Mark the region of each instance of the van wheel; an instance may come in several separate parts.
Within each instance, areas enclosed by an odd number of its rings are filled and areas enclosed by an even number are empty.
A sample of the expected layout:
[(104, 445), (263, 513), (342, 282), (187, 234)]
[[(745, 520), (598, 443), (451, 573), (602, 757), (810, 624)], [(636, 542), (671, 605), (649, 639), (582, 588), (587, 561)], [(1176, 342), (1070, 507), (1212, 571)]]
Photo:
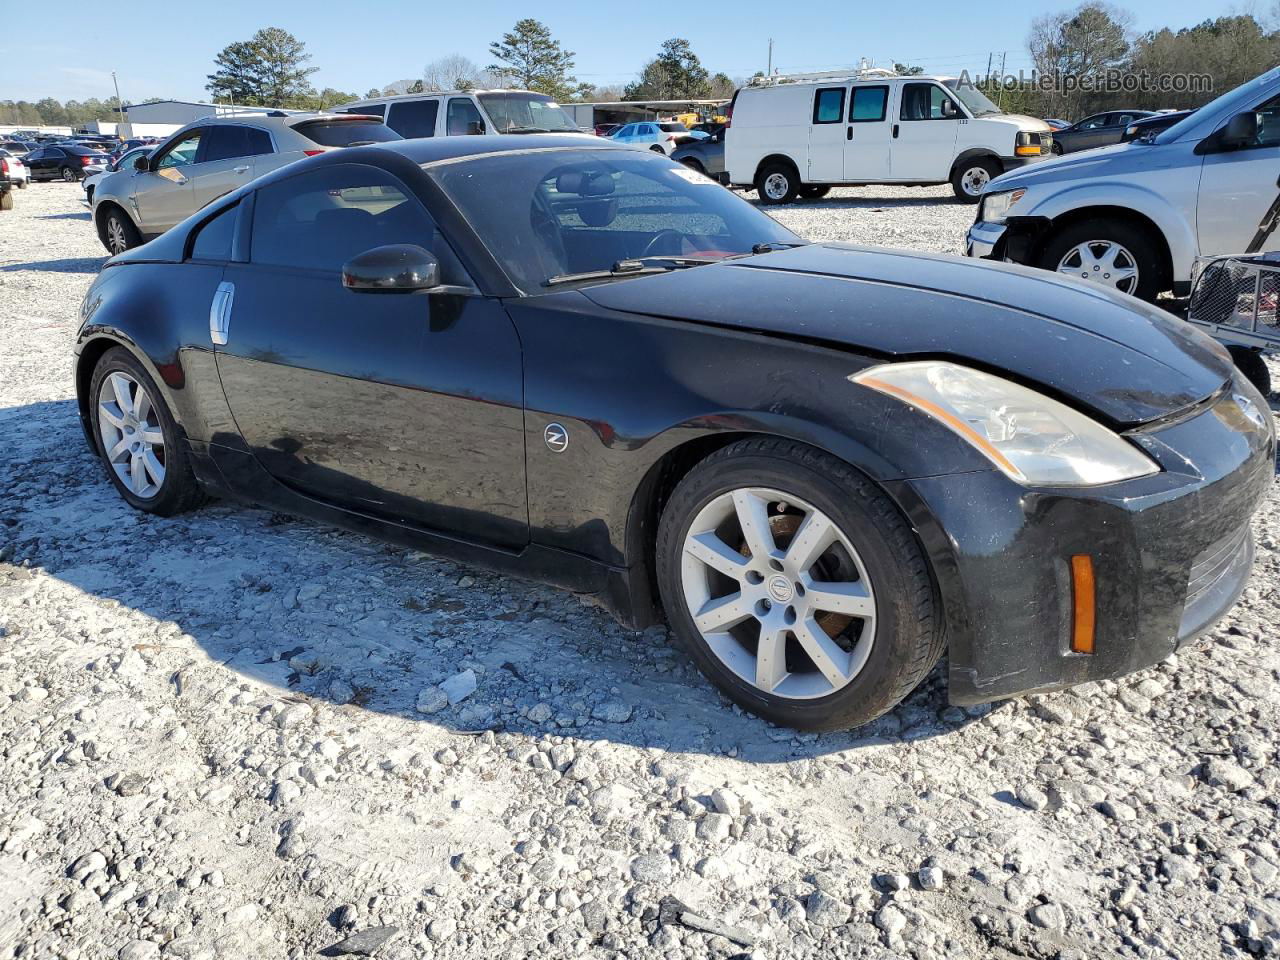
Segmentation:
[(799, 188), (799, 196), (803, 199), (819, 199), (826, 196), (832, 188), (828, 185), (804, 185)]
[(1050, 236), (1044, 247), (1039, 266), (1055, 271), (1061, 275), (1104, 285), (1147, 301), (1153, 301), (1165, 286), (1161, 261), (1155, 244), (1144, 230), (1122, 220), (1103, 219), (1072, 224)]
[(770, 205), (791, 203), (798, 197), (800, 185), (795, 170), (788, 165), (780, 162), (774, 162), (763, 166), (758, 173), (755, 186), (762, 203)]
[(1264, 398), (1270, 395), (1272, 386), (1269, 369), (1260, 351), (1241, 347), (1229, 347), (1229, 352), (1236, 366), (1247, 379), (1257, 388)]
[(956, 197), (964, 203), (977, 203), (989, 182), (1003, 172), (999, 164), (991, 158), (980, 158), (961, 163), (953, 170), (951, 182)]

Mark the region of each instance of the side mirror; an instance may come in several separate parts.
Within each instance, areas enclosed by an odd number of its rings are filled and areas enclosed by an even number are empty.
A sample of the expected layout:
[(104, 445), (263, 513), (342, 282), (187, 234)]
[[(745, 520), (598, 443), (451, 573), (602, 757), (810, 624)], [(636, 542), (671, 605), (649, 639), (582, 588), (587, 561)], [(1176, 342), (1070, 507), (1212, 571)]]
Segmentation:
[(409, 293), (440, 286), (440, 268), (438, 259), (422, 247), (410, 244), (392, 244), (373, 248), (349, 260), (342, 268), (342, 283), (345, 288), (356, 292), (379, 293)]
[(1219, 149), (1228, 150), (1246, 147), (1257, 142), (1258, 132), (1258, 115), (1254, 112), (1250, 111), (1233, 116), (1221, 130), (1217, 138)]
[(150, 158), (145, 155), (135, 158), (133, 165), (134, 169), (138, 171), (145, 171), (149, 169)]

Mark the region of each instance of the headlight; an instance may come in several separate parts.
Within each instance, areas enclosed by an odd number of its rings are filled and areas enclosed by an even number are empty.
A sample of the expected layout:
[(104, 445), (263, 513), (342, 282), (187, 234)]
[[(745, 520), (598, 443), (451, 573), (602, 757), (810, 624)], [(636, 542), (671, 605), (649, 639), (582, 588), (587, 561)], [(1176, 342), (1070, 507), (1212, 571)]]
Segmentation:
[(1054, 400), (1012, 382), (958, 364), (942, 361), (915, 361), (874, 366), (851, 376), (847, 379), (895, 397), (921, 410), (972, 444), (1006, 475), (1023, 485), (1080, 486), (1103, 484), (1157, 473), (1160, 468), (1132, 444), (1090, 418)]
[(982, 210), (982, 220), (989, 222), (1003, 222), (1011, 206), (1019, 200), (1026, 193), (1024, 189), (985, 194), (983, 199)]

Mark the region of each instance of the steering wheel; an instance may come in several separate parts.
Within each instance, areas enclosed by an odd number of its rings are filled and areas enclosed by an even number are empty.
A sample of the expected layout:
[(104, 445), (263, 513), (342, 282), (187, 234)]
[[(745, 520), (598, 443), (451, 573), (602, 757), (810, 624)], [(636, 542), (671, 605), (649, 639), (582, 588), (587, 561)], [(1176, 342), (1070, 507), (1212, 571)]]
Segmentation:
[[(679, 255), (682, 251), (685, 235), (679, 231), (669, 228), (665, 228), (656, 233), (645, 246), (641, 255), (643, 257), (659, 255)], [(668, 245), (673, 245), (675, 249), (661, 249)]]

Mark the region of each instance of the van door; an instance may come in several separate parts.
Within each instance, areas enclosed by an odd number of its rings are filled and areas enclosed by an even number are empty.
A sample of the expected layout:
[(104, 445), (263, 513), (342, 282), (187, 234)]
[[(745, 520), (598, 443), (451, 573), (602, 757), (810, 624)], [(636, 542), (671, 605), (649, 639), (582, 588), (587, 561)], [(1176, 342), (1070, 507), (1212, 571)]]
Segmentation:
[(1255, 143), (1240, 149), (1208, 154), (1203, 162), (1197, 201), (1197, 222), (1200, 253), (1206, 255), (1267, 252), (1280, 250), (1280, 96), (1275, 96), (1254, 108), (1258, 118), (1258, 133)]
[(892, 179), (896, 181), (943, 182), (948, 180), (955, 155), (955, 147), (960, 123), (968, 122), (962, 109), (940, 84), (929, 82), (908, 82), (901, 85), (899, 110), (894, 125), (890, 167)]
[(887, 85), (854, 85), (851, 91), (848, 112), (848, 124), (844, 155), (844, 180), (854, 182), (871, 182), (882, 181), (890, 177), (891, 128), (888, 111), (891, 88)]
[(848, 126), (845, 122), (845, 109), (848, 86), (817, 87), (813, 94), (809, 142), (809, 159), (807, 176), (802, 172), (803, 181), (813, 183), (828, 183), (839, 182), (844, 179), (844, 159)]

